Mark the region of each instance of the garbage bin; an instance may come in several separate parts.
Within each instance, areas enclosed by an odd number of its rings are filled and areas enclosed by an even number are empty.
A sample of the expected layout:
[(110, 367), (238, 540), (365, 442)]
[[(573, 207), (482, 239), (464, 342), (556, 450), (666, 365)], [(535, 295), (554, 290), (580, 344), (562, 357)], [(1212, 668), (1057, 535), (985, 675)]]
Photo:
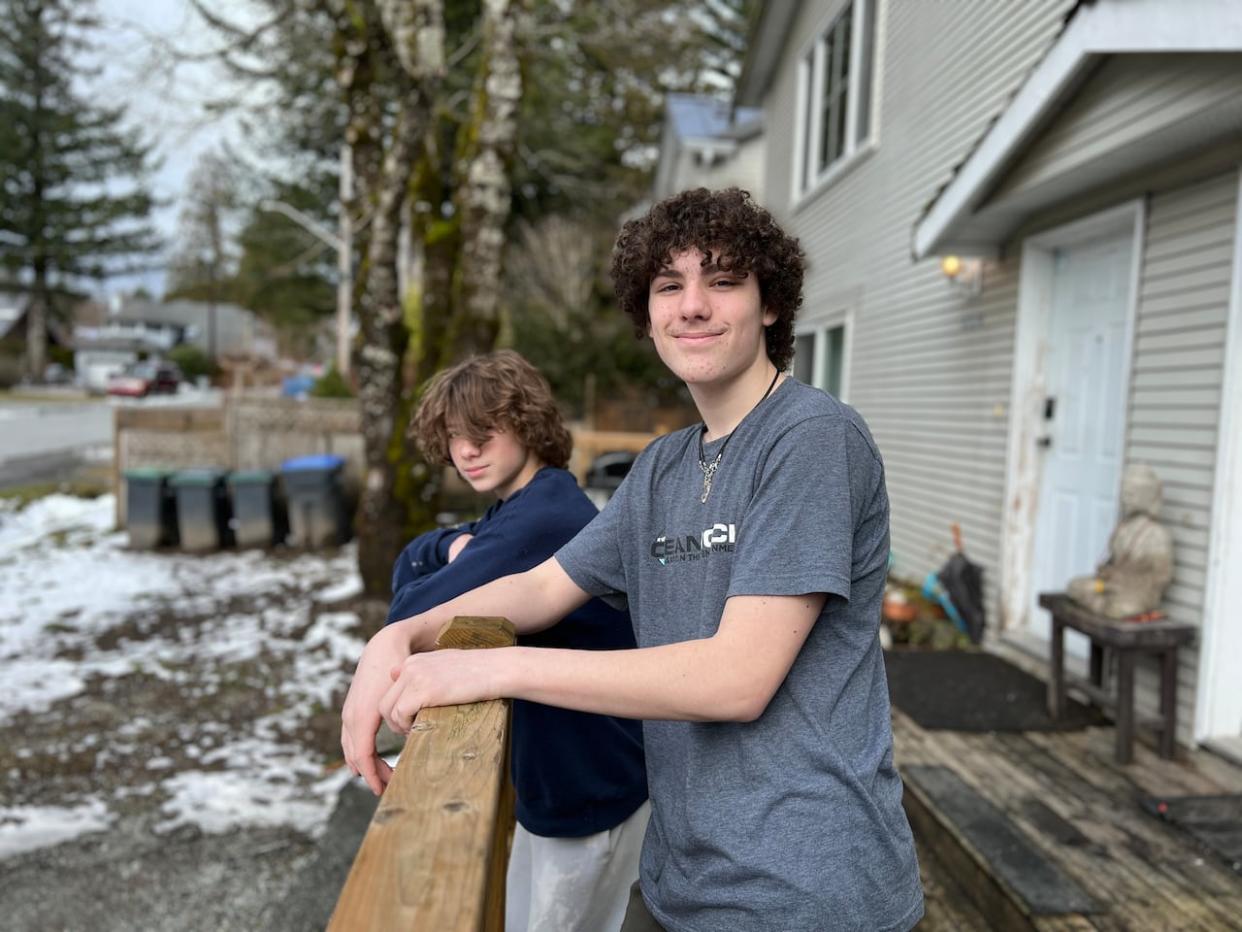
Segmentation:
[(180, 471), (171, 478), (170, 484), (175, 492), (177, 516), (181, 549), (188, 551), (207, 551), (219, 549), (232, 543), (229, 524), (230, 510), (225, 484), (226, 471), (218, 469), (201, 468)]
[(289, 542), (292, 546), (312, 548), (343, 543), (349, 538), (350, 525), (341, 478), (344, 459), (339, 455), (321, 454), (293, 458), (285, 461), (281, 468), (281, 479), (287, 503), (290, 533)]
[(125, 470), (123, 474), (126, 484), (126, 509), (125, 522), (129, 537), (130, 547), (138, 549), (153, 549), (163, 545), (169, 545), (178, 543), (178, 530), (174, 494), (168, 483), (170, 471), (156, 468), (134, 468)]
[(233, 516), (232, 527), (237, 547), (268, 547), (284, 541), (287, 534), (287, 520), (283, 502), (276, 494), (275, 475), (267, 469), (233, 472), (228, 478)]

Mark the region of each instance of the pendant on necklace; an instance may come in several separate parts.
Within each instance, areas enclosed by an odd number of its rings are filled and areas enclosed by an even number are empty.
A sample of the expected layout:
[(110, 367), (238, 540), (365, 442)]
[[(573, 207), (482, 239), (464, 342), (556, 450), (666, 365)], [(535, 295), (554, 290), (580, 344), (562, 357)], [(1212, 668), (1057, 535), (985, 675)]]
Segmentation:
[(716, 458), (710, 465), (701, 459), (698, 464), (703, 473), (703, 490), (700, 499), (700, 504), (705, 504), (709, 496), (712, 486), (712, 482), (720, 462), (721, 456), (719, 453)]

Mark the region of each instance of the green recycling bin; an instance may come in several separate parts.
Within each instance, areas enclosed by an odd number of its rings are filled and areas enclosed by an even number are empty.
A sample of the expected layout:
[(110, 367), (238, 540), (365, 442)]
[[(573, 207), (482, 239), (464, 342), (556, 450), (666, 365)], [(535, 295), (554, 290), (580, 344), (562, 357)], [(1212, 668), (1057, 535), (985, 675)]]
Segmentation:
[(174, 494), (169, 485), (170, 471), (157, 468), (135, 468), (125, 470), (123, 474), (126, 485), (126, 506), (125, 523), (131, 547), (137, 549), (153, 549), (165, 545), (175, 545), (178, 541), (178, 529)]
[(181, 549), (187, 551), (209, 551), (219, 549), (233, 543), (230, 527), (230, 508), (225, 483), (226, 471), (218, 469), (201, 468), (179, 471), (169, 481), (175, 493), (177, 516)]
[(289, 528), (289, 542), (293, 547), (313, 548), (338, 545), (349, 539), (350, 524), (341, 477), (344, 461), (343, 457), (329, 454), (296, 457), (285, 461), (281, 468), (281, 479), (288, 508)]
[(246, 548), (255, 547), (264, 548), (283, 542), (288, 532), (286, 512), (283, 501), (276, 493), (276, 477), (271, 471), (263, 470), (236, 471), (227, 478), (232, 508), (232, 525), (236, 546)]

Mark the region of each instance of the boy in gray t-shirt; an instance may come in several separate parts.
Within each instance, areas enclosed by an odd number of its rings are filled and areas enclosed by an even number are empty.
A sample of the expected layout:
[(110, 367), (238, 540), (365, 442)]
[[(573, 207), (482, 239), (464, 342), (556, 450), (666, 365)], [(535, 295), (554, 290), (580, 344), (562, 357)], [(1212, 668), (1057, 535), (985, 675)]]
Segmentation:
[[(349, 765), (380, 793), (390, 773), (373, 751), (380, 717), (405, 732), (420, 708), (504, 696), (643, 720), (653, 812), (642, 855), (641, 886), (622, 929), (662, 927), (679, 932), (730, 930), (910, 929), (923, 914), (918, 869), (893, 761), (888, 699), (877, 628), (888, 552), (888, 505), (881, 458), (860, 415), (838, 401), (781, 375), (792, 357), (794, 315), (801, 302), (802, 256), (797, 244), (742, 192), (697, 190), (668, 199), (622, 229), (612, 263), (620, 305), (653, 341), (664, 363), (687, 384), (705, 424), (660, 438), (648, 448), (602, 514), (550, 560), (529, 572), (498, 580), (430, 612), (392, 624), (367, 644), (343, 711), (342, 745)], [(544, 628), (593, 595), (629, 604), (638, 650), (586, 652), (526, 648), (424, 654), (441, 623), (457, 614), (504, 614), (522, 631)]]

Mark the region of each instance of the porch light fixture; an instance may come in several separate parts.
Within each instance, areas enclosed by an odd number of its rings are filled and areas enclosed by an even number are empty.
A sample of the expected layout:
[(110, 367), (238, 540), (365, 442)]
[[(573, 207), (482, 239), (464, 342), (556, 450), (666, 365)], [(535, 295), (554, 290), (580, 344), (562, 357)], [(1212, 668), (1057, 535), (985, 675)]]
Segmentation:
[(942, 274), (947, 278), (953, 287), (968, 297), (976, 297), (982, 292), (983, 264), (981, 257), (964, 257), (952, 254), (942, 256), (940, 266)]

